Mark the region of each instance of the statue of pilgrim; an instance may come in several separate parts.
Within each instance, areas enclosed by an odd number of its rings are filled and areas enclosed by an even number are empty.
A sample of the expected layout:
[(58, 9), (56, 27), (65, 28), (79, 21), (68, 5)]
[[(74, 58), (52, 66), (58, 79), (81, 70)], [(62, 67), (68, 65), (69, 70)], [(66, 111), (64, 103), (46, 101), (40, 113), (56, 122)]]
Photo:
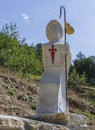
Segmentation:
[(68, 43), (64, 43), (63, 41), (59, 41), (62, 39), (63, 34), (63, 30), (59, 22), (55, 20), (51, 20), (53, 21), (50, 21), (48, 25), (47, 24), (46, 33), (47, 37), (49, 41), (48, 43), (42, 45), (42, 52), (43, 58), (44, 72), (42, 76), (42, 78), (40, 84), (40, 90), (39, 99), (38, 112), (39, 114), (56, 113), (67, 112), (67, 91), (66, 91), (68, 76), (71, 60), (71, 54), (70, 47)]

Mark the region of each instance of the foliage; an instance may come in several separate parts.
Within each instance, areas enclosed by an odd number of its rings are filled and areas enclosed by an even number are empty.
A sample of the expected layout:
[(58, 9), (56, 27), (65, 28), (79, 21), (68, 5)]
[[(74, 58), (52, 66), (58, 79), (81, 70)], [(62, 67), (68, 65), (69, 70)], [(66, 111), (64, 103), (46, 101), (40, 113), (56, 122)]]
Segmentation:
[(92, 79), (94, 82), (95, 76), (95, 56), (89, 56), (87, 59), (80, 51), (79, 54), (78, 54), (76, 59), (74, 61), (74, 69), (75, 67), (77, 74), (78, 72), (80, 76), (81, 75), (85, 73), (85, 74), (87, 78), (88, 82), (92, 82)]
[(16, 93), (14, 89), (10, 89), (8, 93), (12, 96), (15, 96)]
[(11, 22), (9, 25), (6, 23), (5, 24), (2, 28), (2, 32), (10, 37), (14, 39), (18, 39), (19, 37), (19, 33), (17, 29), (16, 23), (12, 24)]
[(89, 123), (90, 123), (94, 120), (94, 116), (88, 111), (86, 109), (85, 114), (88, 118), (89, 119)]
[(37, 75), (41, 75), (41, 74), (43, 70), (42, 62), (41, 58), (42, 59), (40, 54), (41, 52), (41, 47), (36, 49), (37, 48), (33, 46), (29, 46), (29, 45), (25, 43), (25, 39), (24, 39), (20, 41), (19, 38), (19, 34), (17, 30), (16, 24), (14, 24), (10, 23), (10, 25), (6, 24), (5, 25), (1, 31), (0, 34), (0, 65), (4, 67), (8, 68), (8, 69), (13, 71), (22, 73), (23, 75), (30, 74)]
[[(31, 45), (29, 46), (26, 42), (24, 37), (21, 41), (20, 39), (19, 30), (18, 32), (16, 24), (9, 23), (11, 24), (7, 25), (9, 24), (5, 24), (2, 28), (0, 32), (0, 65), (4, 67), (9, 69), (10, 70), (15, 72), (19, 72), (24, 76), (26, 75), (30, 77), (34, 75), (38, 76), (42, 74), (43, 70), (42, 61), (42, 45), (43, 44), (39, 43), (35, 46)], [(69, 84), (73, 86), (76, 84), (85, 83), (86, 81), (86, 76), (88, 81), (91, 83), (95, 84), (95, 56), (91, 56), (87, 58), (86, 59), (85, 55), (80, 52), (77, 54), (77, 58), (73, 61), (73, 65), (71, 65), (69, 79)]]
[(37, 108), (37, 103), (36, 102), (32, 102), (31, 108), (34, 110), (38, 109)]
[(85, 72), (83, 75), (79, 75), (79, 73), (77, 73), (75, 68), (73, 69), (72, 70), (69, 75), (68, 84), (69, 88), (74, 88), (78, 85), (85, 85), (87, 80), (86, 79)]

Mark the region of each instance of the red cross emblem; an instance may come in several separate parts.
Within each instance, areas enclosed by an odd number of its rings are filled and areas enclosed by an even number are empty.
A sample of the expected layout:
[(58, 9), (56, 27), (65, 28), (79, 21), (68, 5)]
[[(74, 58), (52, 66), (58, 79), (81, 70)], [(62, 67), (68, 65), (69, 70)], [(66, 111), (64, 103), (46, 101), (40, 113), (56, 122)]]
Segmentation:
[(58, 49), (54, 48), (54, 45), (51, 45), (51, 48), (49, 48), (50, 53), (51, 51), (51, 56), (52, 64), (54, 64), (55, 53), (57, 50)]

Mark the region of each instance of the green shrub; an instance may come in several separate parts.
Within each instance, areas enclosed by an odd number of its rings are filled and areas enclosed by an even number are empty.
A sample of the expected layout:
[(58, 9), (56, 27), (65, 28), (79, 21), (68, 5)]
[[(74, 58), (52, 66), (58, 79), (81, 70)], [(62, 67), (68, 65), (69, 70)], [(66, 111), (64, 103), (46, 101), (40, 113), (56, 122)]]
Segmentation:
[(78, 85), (85, 85), (87, 82), (87, 78), (86, 80), (85, 72), (83, 75), (79, 75), (76, 71), (76, 69), (73, 69), (69, 76), (68, 82), (68, 86), (71, 88), (77, 87), (75, 86)]
[(34, 110), (36, 110), (37, 106), (36, 102), (32, 102), (31, 108)]

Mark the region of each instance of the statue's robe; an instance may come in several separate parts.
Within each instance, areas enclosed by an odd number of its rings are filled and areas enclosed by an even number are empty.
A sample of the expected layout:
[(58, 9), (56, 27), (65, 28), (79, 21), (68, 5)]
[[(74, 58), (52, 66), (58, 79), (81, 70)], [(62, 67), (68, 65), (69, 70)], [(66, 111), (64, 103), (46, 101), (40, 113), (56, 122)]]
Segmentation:
[(66, 89), (67, 85), (68, 75), (69, 70), (71, 61), (71, 54), (69, 45), (66, 43), (65, 45), (63, 42), (57, 41), (59, 42), (51, 42), (42, 45), (42, 51), (43, 59), (44, 71), (40, 85), (39, 102), (38, 109), (38, 113), (55, 113), (66, 112), (67, 110), (67, 93)]

